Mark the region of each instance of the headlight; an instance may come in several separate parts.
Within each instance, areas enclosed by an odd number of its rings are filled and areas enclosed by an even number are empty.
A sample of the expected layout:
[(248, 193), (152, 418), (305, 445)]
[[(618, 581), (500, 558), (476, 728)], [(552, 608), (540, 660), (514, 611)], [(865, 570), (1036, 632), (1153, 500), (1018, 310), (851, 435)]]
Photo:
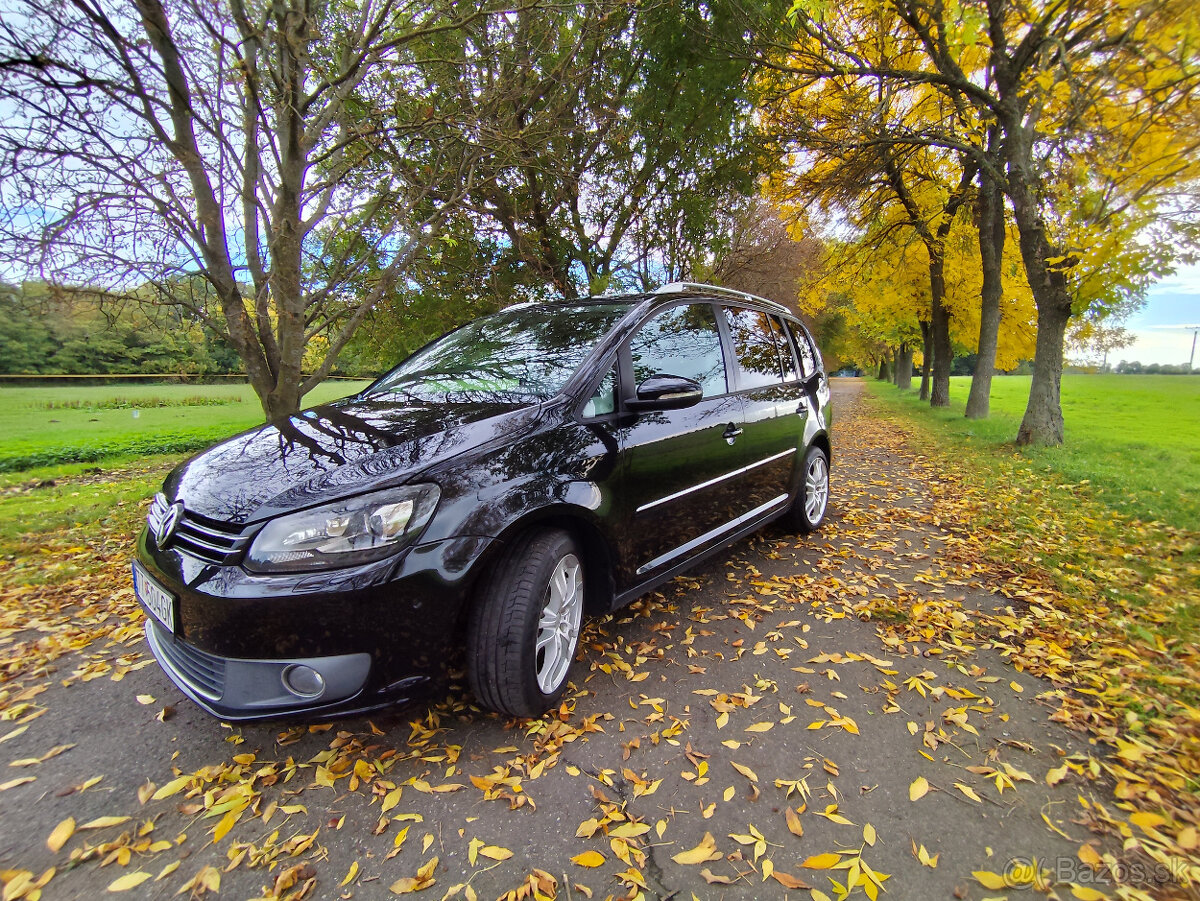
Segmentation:
[(272, 520), (258, 533), (246, 557), (245, 568), (257, 572), (294, 572), (350, 566), (380, 559), (396, 551), (415, 538), (431, 516), (441, 494), (435, 484), (405, 486), (345, 500)]

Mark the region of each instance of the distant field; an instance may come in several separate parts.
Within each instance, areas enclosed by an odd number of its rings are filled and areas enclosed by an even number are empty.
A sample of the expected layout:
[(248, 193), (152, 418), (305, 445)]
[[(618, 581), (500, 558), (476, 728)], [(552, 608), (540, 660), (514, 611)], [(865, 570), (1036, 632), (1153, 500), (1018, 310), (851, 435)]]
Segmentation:
[[(1159, 520), (1177, 527), (1200, 531), (1200, 377), (1124, 375), (1067, 375), (1063, 376), (1062, 391), (1066, 441), (1061, 448), (1029, 448), (1021, 451), (1030, 461), (1057, 472), (1070, 482), (1088, 481), (1095, 496), (1114, 509), (1147, 520)], [(1027, 402), (1030, 377), (1006, 376), (993, 379), (990, 420), (972, 422), (962, 417), (970, 381), (967, 377), (951, 379), (951, 408), (934, 412), (917, 400), (915, 391), (901, 395), (888, 384), (867, 380), (875, 394), (891, 404), (919, 411), (948, 436), (978, 447), (1000, 448), (1013, 442)]]
[[(49, 387), (0, 387), (0, 433), (5, 437), (0, 451), (0, 472), (12, 472), (63, 463), (86, 463), (109, 459), (191, 451), (261, 422), (263, 415), (257, 396), (247, 384), (197, 385), (87, 385), (66, 384)], [(305, 406), (328, 401), (360, 390), (366, 382), (332, 381), (324, 383), (304, 398)]]

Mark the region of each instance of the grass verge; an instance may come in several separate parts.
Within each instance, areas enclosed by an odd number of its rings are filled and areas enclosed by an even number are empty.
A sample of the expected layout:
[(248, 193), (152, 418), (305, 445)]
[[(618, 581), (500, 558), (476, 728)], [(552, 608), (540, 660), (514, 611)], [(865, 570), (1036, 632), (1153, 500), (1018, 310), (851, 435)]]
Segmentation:
[[(1118, 807), (1130, 816), (1124, 824), (1100, 810), (1096, 815), (1177, 875), (1181, 885), (1200, 884), (1200, 729), (1200, 532), (1164, 521), (1191, 522), (1186, 509), (1167, 503), (1160, 518), (1147, 522), (1131, 514), (1136, 505), (1113, 503), (1114, 489), (1103, 474), (1084, 469), (1090, 450), (1055, 458), (1038, 449), (1018, 451), (1013, 445), (980, 438), (979, 432), (944, 413), (926, 411), (884, 384), (871, 384), (867, 399), (877, 426), (927, 463), (934, 518), (955, 533), (942, 562), (959, 572), (960, 585), (977, 578), (1013, 602), (1003, 615), (976, 616), (977, 634), (1019, 667), (1050, 680), (1054, 688), (1038, 697), (1059, 705), (1052, 718), (1088, 733), (1110, 749), (1093, 770), (1112, 779)], [(944, 600), (922, 604), (924, 621), (905, 624), (907, 639), (944, 632), (947, 623), (964, 621), (960, 611)], [(1145, 464), (1139, 479), (1168, 481), (1172, 475)], [(1079, 774), (1092, 765), (1090, 760), (1067, 762)], [(1115, 441), (1113, 458), (1128, 452)]]
[[(0, 473), (10, 473), (59, 464), (104, 462), (113, 458), (190, 453), (262, 422), (263, 413), (255, 393), (245, 384), (210, 386), (151, 384), (147, 385), (22, 387), (0, 387), (0, 432), (7, 437), (0, 454)], [(337, 381), (321, 384), (304, 399), (309, 406), (337, 399), (365, 387), (366, 382)]]
[[(1095, 601), (1097, 592), (1134, 609), (1158, 610), (1166, 599), (1172, 609), (1151, 627), (1139, 623), (1131, 626), (1143, 639), (1158, 635), (1193, 643), (1200, 633), (1200, 502), (1187, 496), (1181, 484), (1189, 472), (1179, 445), (1163, 448), (1170, 461), (1151, 461), (1138, 453), (1139, 445), (1116, 436), (1106, 445), (1095, 404), (1075, 423), (1063, 448), (1016, 448), (1012, 441), (1021, 415), (1013, 412), (1012, 394), (1020, 385), (1004, 385), (996, 415), (985, 421), (966, 421), (957, 402), (948, 410), (932, 410), (912, 392), (900, 393), (884, 382), (867, 382), (876, 409), (898, 416), (915, 429), (912, 437), (922, 451), (942, 458), (946, 467), (962, 477), (981, 501), (975, 512), (980, 527), (996, 533), (994, 553), (1009, 563), (1036, 564), (1050, 574), (1065, 593), (1082, 601)], [(1080, 408), (1078, 385), (1069, 382), (1063, 388), (1076, 396), (1075, 407)], [(1112, 392), (1096, 391), (1091, 397), (1113, 397)], [(954, 380), (960, 390), (969, 380)]]
[[(1032, 471), (1089, 486), (1090, 494), (1112, 510), (1147, 522), (1158, 521), (1177, 528), (1200, 532), (1200, 389), (1200, 378), (1171, 376), (1074, 375), (1063, 376), (1062, 393), (1066, 440), (1062, 446), (1024, 448), (1020, 454)], [(916, 391), (900, 392), (888, 384), (869, 379), (868, 384), (873, 394), (891, 410), (906, 412), (945, 439), (965, 448), (998, 453), (1010, 453), (1028, 398), (1030, 377), (1004, 376), (993, 380), (991, 415), (988, 420), (966, 420), (963, 413), (971, 379), (964, 377), (951, 379), (951, 406), (935, 410), (918, 400)]]
[(149, 498), (158, 490), (168, 470), (183, 457), (179, 455), (158, 455), (149, 457), (107, 460), (103, 467), (81, 464), (68, 464), (0, 475), (0, 565), (0, 586), (10, 583), (42, 584), (75, 574), (75, 550), (95, 545), (101, 537), (116, 533), (130, 540), (142, 521)]

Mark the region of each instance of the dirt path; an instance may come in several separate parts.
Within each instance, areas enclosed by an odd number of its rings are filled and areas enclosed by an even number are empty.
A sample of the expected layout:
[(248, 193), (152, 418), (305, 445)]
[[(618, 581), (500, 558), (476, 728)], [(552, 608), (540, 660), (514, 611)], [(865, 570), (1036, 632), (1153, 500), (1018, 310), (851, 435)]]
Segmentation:
[[(1067, 754), (1088, 754), (1087, 741), (1048, 719), (1053, 707), (1038, 701), (1053, 686), (1013, 669), (970, 628), (974, 610), (999, 611), (1007, 604), (946, 559), (956, 534), (931, 521), (931, 465), (900, 448), (885, 427), (865, 416), (860, 384), (838, 380), (831, 518), (823, 532), (803, 539), (772, 527), (587, 632), (572, 694), (558, 716), (522, 723), (480, 713), (460, 691), (436, 705), (322, 727), (224, 727), (195, 710), (153, 665), (61, 686), (72, 659), (64, 658), (36, 693), (0, 726), (0, 869), (29, 872), (34, 881), (56, 867), (42, 892), (46, 898), (88, 898), (122, 876), (149, 874), (131, 896), (170, 898), (194, 877), (236, 899), (300, 891), (313, 898), (387, 897), (389, 887), (421, 890), (421, 897), (495, 898), (529, 884), (562, 898), (818, 898), (804, 884), (834, 899), (849, 880), (852, 897), (985, 898), (1028, 889), (982, 885), (973, 870), (1002, 875), (1034, 857), (1061, 880), (1088, 880), (1077, 853), (1085, 842), (1106, 849), (1081, 823), (1082, 804), (1104, 785), (1048, 775)], [(57, 824), (71, 817), (78, 826), (100, 817), (131, 818), (72, 834), (56, 854), (45, 843)], [(144, 649), (137, 642), (106, 650), (136, 668)], [(911, 611), (944, 610), (936, 628)], [(163, 722), (154, 717), (166, 704), (175, 712)]]

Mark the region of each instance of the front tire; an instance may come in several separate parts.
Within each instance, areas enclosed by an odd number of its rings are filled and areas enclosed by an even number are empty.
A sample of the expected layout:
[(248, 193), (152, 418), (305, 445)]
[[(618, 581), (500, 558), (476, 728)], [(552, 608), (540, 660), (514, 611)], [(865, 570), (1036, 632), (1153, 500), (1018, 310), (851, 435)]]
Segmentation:
[(828, 506), (829, 492), (829, 460), (822, 448), (815, 445), (808, 448), (803, 460), (800, 489), (791, 509), (790, 518), (792, 525), (801, 532), (809, 533), (818, 529), (824, 521)]
[(467, 639), (469, 684), (482, 705), (501, 713), (522, 717), (538, 717), (558, 702), (567, 684), (567, 677), (578, 643), (584, 606), (584, 574), (579, 551), (568, 533), (558, 529), (533, 532), (522, 537), (500, 558), (480, 592), (469, 619)]

